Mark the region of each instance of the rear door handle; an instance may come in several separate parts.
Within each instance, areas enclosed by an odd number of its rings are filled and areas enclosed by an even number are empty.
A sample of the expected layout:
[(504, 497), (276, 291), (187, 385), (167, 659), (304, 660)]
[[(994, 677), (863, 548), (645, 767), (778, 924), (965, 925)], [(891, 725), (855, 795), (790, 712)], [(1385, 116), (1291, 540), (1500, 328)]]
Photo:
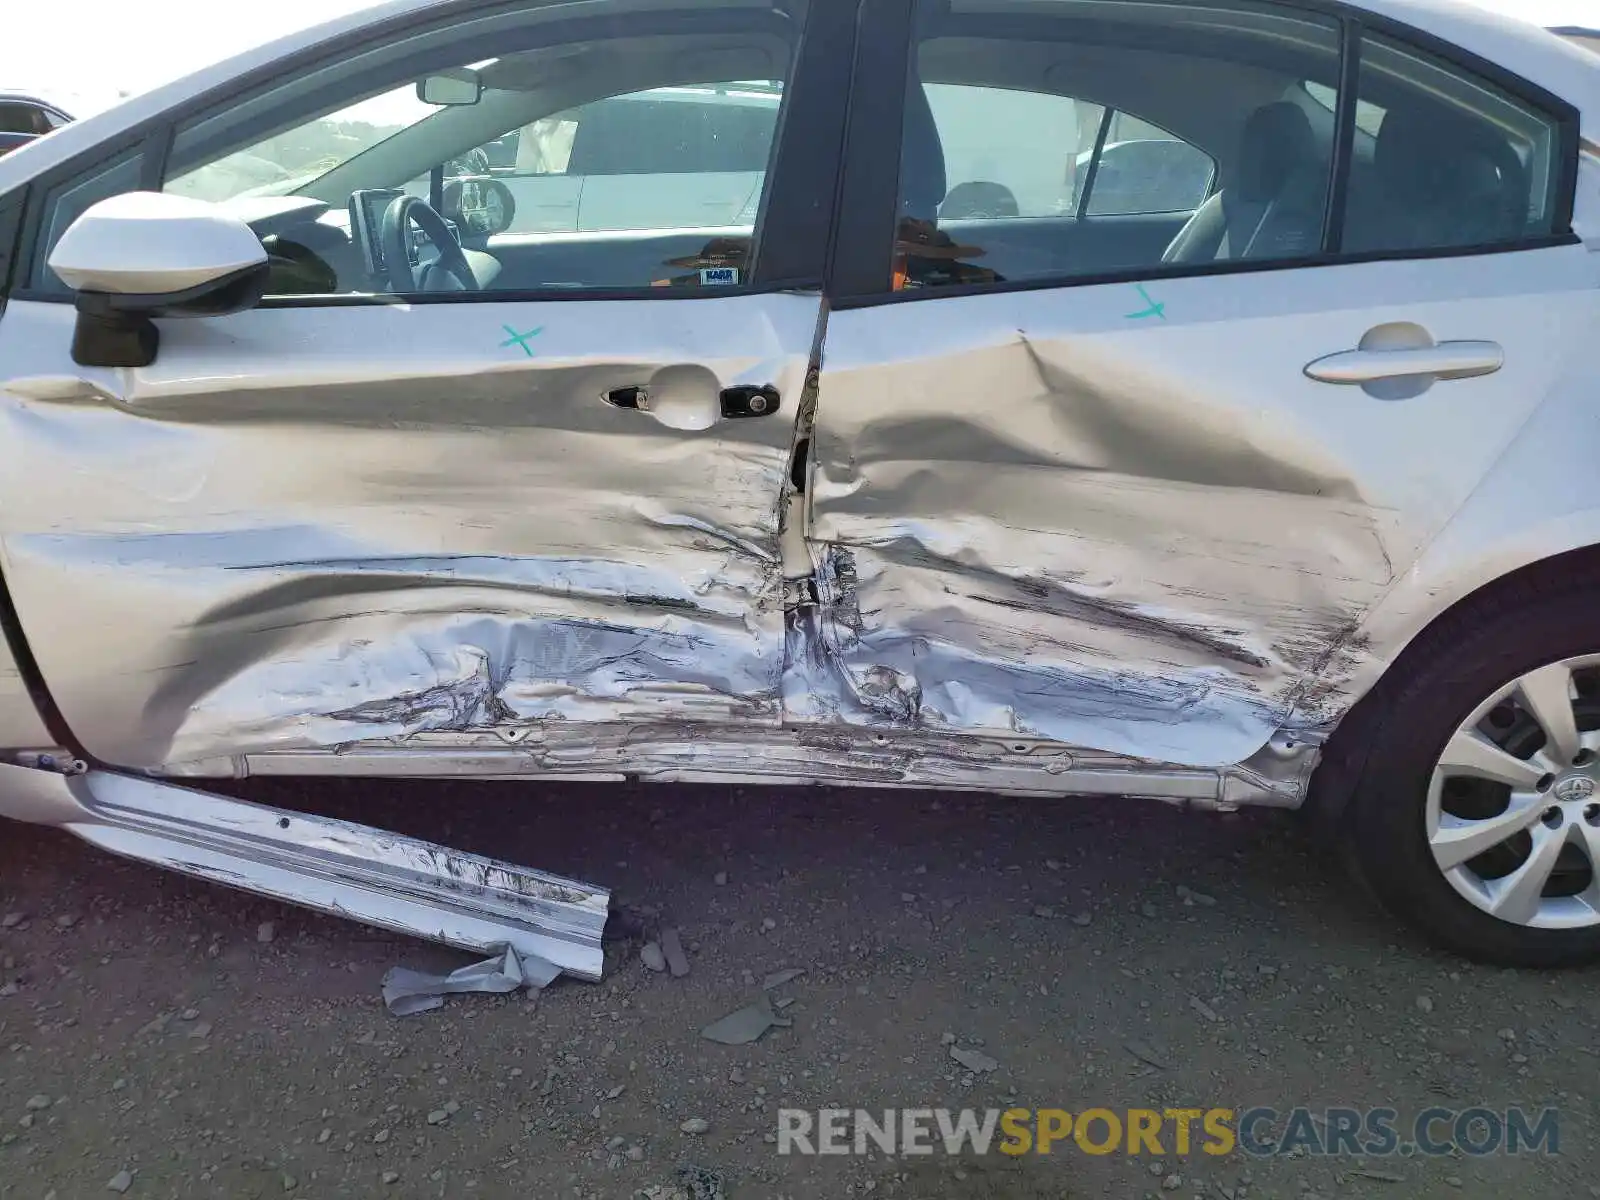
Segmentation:
[(1308, 364), (1304, 372), (1313, 379), (1332, 384), (1359, 385), (1382, 381), (1425, 376), (1437, 381), (1466, 379), (1496, 373), (1504, 364), (1504, 352), (1499, 344), (1487, 341), (1447, 341), (1430, 346), (1387, 349), (1358, 349), (1332, 354)]

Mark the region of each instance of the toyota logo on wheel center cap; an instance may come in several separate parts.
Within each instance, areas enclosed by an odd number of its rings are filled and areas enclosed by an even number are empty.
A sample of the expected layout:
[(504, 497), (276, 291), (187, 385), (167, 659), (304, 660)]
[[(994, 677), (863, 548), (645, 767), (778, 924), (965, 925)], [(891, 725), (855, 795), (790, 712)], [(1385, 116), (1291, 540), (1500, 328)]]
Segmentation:
[(1555, 797), (1563, 801), (1582, 801), (1587, 800), (1595, 794), (1596, 786), (1594, 780), (1583, 776), (1575, 776), (1560, 783), (1554, 790)]

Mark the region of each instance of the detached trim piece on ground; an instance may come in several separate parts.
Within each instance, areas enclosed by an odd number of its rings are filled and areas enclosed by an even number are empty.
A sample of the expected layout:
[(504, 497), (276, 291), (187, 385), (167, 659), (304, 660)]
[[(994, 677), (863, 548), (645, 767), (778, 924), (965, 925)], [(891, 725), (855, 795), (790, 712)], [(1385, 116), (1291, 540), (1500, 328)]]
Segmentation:
[(75, 775), (0, 763), (0, 816), (60, 827), (112, 853), (276, 899), (469, 950), (493, 953), (509, 947), (524, 959), (541, 959), (576, 977), (598, 982), (603, 970), (602, 937), (611, 898), (606, 889), (349, 822), (273, 808), (104, 770)]

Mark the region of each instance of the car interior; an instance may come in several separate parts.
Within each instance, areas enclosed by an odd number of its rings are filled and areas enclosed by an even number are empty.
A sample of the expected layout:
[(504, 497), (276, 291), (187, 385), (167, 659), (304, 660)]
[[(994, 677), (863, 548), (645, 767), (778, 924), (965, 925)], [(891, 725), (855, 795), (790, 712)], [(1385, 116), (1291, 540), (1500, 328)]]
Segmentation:
[[(1085, 21), (1077, 33), (1065, 33), (1065, 22), (1041, 23), (1036, 37), (997, 39), (966, 32), (958, 19), (930, 31), (917, 56), (918, 77), (910, 82), (902, 159), (902, 218), (936, 226), (939, 244), (976, 253), (921, 260), (911, 247), (903, 286), (1089, 276), (1240, 260), (1300, 260), (1322, 250), (1336, 123), (1334, 109), (1313, 94), (1335, 95), (1340, 61), (1333, 39), (1285, 38), (1269, 26), (1205, 30), (1204, 37), (1131, 25), (1120, 28)], [(1356, 132), (1343, 249), (1348, 254), (1493, 245), (1548, 231), (1549, 203), (1532, 188), (1549, 175), (1549, 125), (1521, 105), (1381, 42), (1366, 52), (1359, 93), (1367, 120)], [(938, 130), (922, 92), (925, 82), (1056, 91), (1137, 116), (1210, 155), (1219, 164), (1212, 193), (1194, 212), (1093, 215), (1092, 192), (1080, 212), (1058, 216), (949, 218), (950, 197), (969, 195), (985, 181), (946, 180)]]
[[(1276, 18), (1256, 26), (1232, 12), (1227, 26), (1161, 28), (1144, 24), (1044, 19), (1033, 30), (1014, 20), (999, 38), (981, 17), (946, 16), (923, 33), (909, 86), (903, 142), (899, 286), (1076, 277), (1244, 260), (1299, 260), (1321, 249), (1337, 117), (1327, 100), (1339, 78), (1338, 38), (1332, 28), (1300, 28), (1290, 37)], [(686, 228), (566, 233), (506, 233), (474, 203), (475, 188), (433, 192), (443, 221), (418, 221), (429, 205), (409, 205), (403, 230), (385, 222), (412, 182), (537, 119), (627, 91), (736, 79), (785, 79), (792, 40), (787, 27), (769, 31), (651, 36), (549, 46), (501, 58), (478, 68), (483, 90), (476, 102), (444, 107), (301, 185), (292, 197), (241, 196), (230, 203), (262, 235), (274, 265), (269, 294), (479, 289), (516, 290), (698, 285), (704, 269), (743, 266), (756, 231), (748, 228)], [(1477, 87), (1459, 103), (1460, 77), (1381, 45), (1362, 73), (1363, 110), (1378, 114), (1357, 131), (1346, 236), (1347, 252), (1482, 245), (1523, 237), (1550, 207), (1534, 184), (1548, 173), (1548, 125), (1521, 105)], [(1004, 186), (987, 179), (951, 179), (925, 82), (1027, 90), (1085, 100), (1148, 121), (1208, 155), (1218, 164), (1210, 195), (1193, 211), (1092, 215), (1092, 207), (1050, 216), (1019, 216)], [(1077, 147), (1062, 146), (1063, 170)]]
[[(786, 77), (789, 39), (774, 34), (652, 36), (546, 47), (493, 61), (480, 69), (484, 89), (478, 102), (443, 108), (302, 185), (290, 197), (239, 195), (226, 205), (261, 234), (273, 261), (268, 295), (399, 290), (382, 242), (382, 215), (374, 210), (381, 198), (393, 205), (408, 183), (538, 119), (627, 91), (700, 84), (708, 80)], [(450, 242), (460, 245), (476, 289), (516, 290), (700, 285), (700, 270), (743, 266), (753, 229), (709, 227), (564, 233), (504, 233), (463, 203), (482, 193), (473, 188), (445, 187), (440, 198)], [(468, 285), (458, 271), (444, 270), (438, 239), (412, 227), (409, 257), (417, 292), (458, 290)]]

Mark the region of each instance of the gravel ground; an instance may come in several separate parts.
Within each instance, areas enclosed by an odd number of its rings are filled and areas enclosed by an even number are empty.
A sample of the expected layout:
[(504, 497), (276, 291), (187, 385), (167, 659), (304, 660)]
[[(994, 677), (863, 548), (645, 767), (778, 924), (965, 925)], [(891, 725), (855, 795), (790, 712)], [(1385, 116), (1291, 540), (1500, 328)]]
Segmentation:
[[(1542, 975), (1475, 967), (1430, 951), (1377, 912), (1277, 813), (1218, 819), (1124, 800), (1049, 804), (923, 794), (822, 790), (369, 783), (253, 784), (239, 794), (266, 803), (324, 811), (610, 885), (630, 916), (676, 924), (693, 967), (687, 979), (646, 970), (638, 934), (620, 921), (600, 986), (563, 979), (537, 997), (457, 997), (441, 1011), (394, 1019), (381, 1006), (378, 981), (393, 964), (449, 970), (470, 956), (112, 859), (58, 832), (0, 823), (0, 1055), (0, 1197), (268, 1197), (562, 1197), (628, 1200), (1147, 1197), (1261, 1198), (1600, 1197), (1593, 1126), (1600, 1081), (1600, 971)], [(1113, 1107), (1472, 1106), (1560, 1107), (1560, 1156), (1360, 1159), (1140, 1156), (946, 1157), (781, 1157), (773, 1144), (777, 1107)], [(793, 1024), (742, 1048), (709, 1043), (698, 1030), (762, 993), (763, 976), (792, 967), (807, 973), (775, 991)], [(950, 1038), (999, 1062), (975, 1075), (950, 1058)]]

